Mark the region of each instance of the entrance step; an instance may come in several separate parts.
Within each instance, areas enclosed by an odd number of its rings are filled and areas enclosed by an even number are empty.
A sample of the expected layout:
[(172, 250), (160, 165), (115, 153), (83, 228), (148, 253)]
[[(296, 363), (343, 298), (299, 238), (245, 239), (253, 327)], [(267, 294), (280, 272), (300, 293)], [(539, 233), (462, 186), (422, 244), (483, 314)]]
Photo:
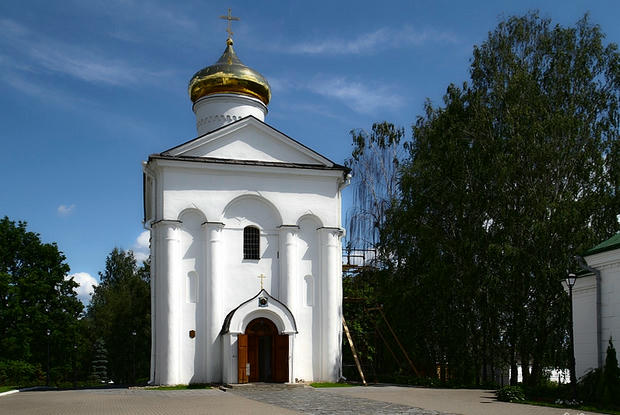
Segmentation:
[(284, 390), (296, 388), (302, 388), (306, 386), (304, 383), (270, 383), (254, 382), (256, 383), (234, 384), (228, 384), (224, 385), (226, 388), (231, 389), (256, 390), (267, 390), (271, 391), (276, 390)]

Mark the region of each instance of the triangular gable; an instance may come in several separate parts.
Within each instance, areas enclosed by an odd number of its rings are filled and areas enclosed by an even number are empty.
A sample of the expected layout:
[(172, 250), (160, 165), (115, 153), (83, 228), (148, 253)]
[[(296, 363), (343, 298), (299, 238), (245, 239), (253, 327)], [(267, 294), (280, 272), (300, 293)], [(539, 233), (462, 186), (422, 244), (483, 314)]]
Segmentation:
[(333, 167), (334, 163), (330, 160), (252, 116), (249, 116), (161, 153), (163, 156), (210, 158), (234, 160), (246, 160), (300, 164), (314, 164), (320, 166)]

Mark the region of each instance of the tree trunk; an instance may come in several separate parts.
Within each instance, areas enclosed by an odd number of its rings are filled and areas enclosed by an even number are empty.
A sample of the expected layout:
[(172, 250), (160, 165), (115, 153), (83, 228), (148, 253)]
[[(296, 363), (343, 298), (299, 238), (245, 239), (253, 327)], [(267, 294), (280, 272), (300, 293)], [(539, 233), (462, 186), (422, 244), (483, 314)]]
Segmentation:
[(514, 346), (513, 346), (511, 351), (510, 370), (510, 385), (513, 386), (517, 386), (518, 380), (518, 370), (516, 362), (516, 355), (514, 350)]
[(530, 380), (530, 376), (529, 359), (527, 355), (523, 354), (521, 356), (521, 360), (522, 376), (523, 384), (529, 384)]

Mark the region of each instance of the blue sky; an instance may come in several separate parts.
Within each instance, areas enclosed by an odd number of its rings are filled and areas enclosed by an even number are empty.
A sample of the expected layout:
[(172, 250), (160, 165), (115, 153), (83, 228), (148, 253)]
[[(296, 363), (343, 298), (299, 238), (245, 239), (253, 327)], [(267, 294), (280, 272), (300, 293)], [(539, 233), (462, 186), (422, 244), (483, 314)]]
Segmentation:
[[(350, 129), (369, 128), (373, 122), (387, 120), (406, 128), (408, 134), (427, 97), (438, 105), (449, 83), (460, 84), (468, 79), (468, 67), (473, 45), (482, 43), (501, 18), (537, 8), (543, 16), (563, 25), (572, 25), (587, 11), (594, 23), (600, 24), (610, 42), (620, 43), (620, 1), (527, 1), (330, 1), (219, 1), (145, 2), (128, 0), (58, 1), (4, 0), (0, 4), (0, 138), (3, 152), (0, 165), (0, 215), (29, 222), (29, 229), (39, 233), (45, 242), (57, 241), (74, 273), (86, 284), (103, 269), (106, 255), (116, 246), (146, 255), (142, 223), (142, 183), (141, 162), (151, 155), (196, 137), (195, 122), (186, 86), (194, 72), (216, 61), (225, 48), (226, 22), (217, 18), (230, 8), (242, 20), (233, 24), (235, 50), (242, 61), (263, 74), (272, 85), (272, 97), (266, 122), (341, 164), (351, 151)], [(350, 196), (345, 195), (345, 210)]]

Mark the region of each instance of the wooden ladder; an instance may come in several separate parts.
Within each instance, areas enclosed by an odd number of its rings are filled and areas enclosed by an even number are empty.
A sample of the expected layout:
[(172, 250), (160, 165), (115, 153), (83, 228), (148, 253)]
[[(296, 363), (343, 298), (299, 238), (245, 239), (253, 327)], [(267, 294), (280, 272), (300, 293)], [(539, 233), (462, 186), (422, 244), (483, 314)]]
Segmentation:
[(344, 316), (342, 318), (342, 322), (344, 330), (354, 358), (356, 365), (364, 386), (367, 386), (367, 382), (366, 382), (364, 374), (362, 370), (360, 362), (354, 345), (347, 325)]

